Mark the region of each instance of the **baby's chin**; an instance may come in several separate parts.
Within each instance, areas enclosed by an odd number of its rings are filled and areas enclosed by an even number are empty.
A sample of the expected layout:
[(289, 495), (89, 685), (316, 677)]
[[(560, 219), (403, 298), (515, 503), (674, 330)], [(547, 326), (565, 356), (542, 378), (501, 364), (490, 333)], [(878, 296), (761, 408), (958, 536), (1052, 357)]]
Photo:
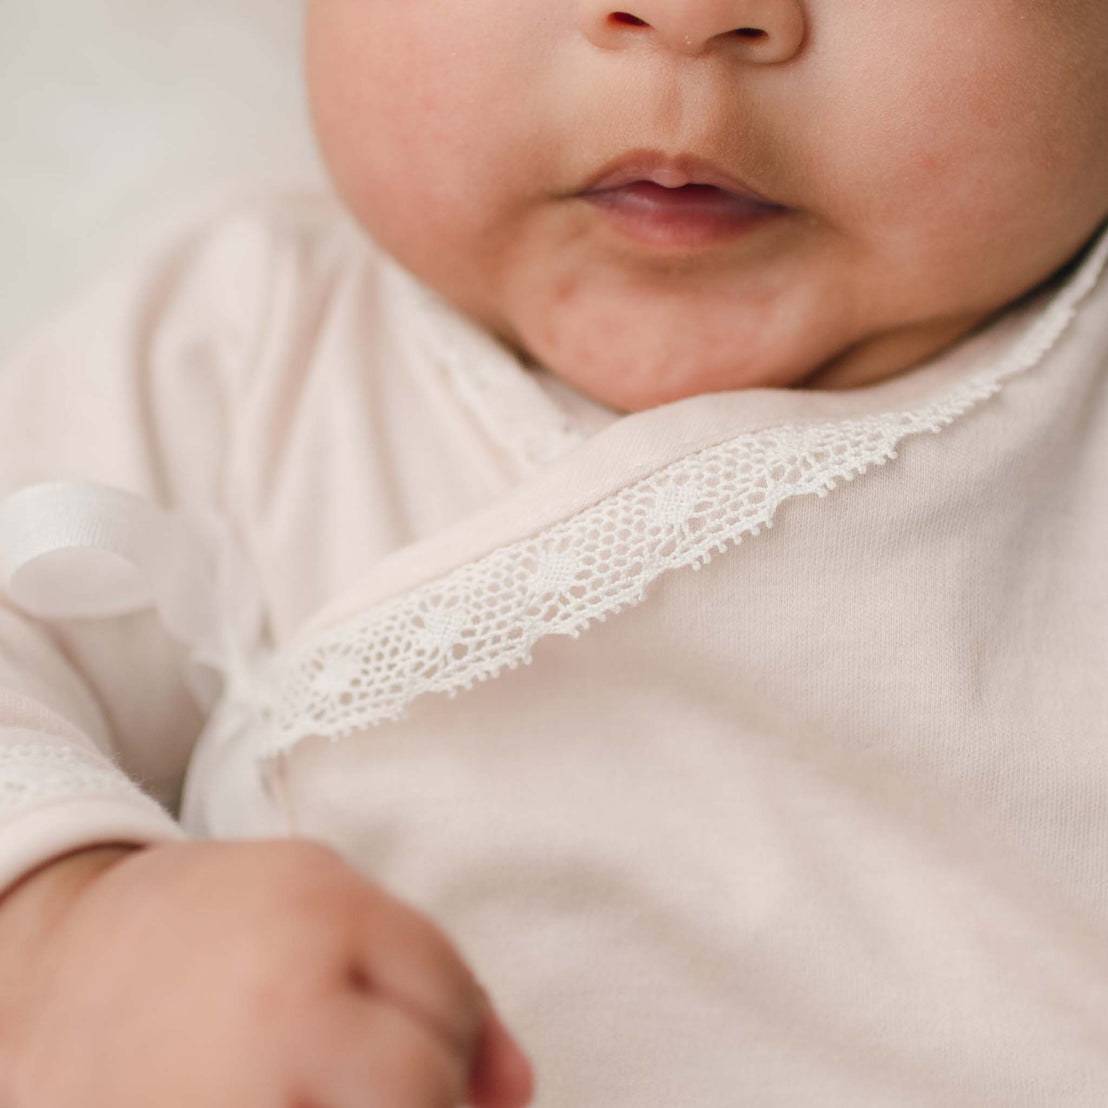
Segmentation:
[(776, 295), (754, 296), (746, 289), (723, 295), (703, 288), (696, 293), (657, 295), (639, 290), (580, 289), (580, 294), (508, 300), (511, 316), (481, 319), (524, 363), (544, 368), (595, 401), (622, 413), (641, 411), (697, 395), (760, 388), (840, 391), (871, 386), (915, 369), (952, 346), (988, 318), (989, 312), (972, 312), (922, 321), (904, 320), (870, 328), (850, 328), (849, 300), (824, 285), (796, 283)]
[(616, 411), (629, 413), (646, 410), (696, 395), (762, 387), (790, 387), (801, 382), (802, 377), (783, 381), (767, 368), (743, 359), (721, 357), (719, 352), (699, 348), (700, 344), (673, 350), (667, 359), (659, 346), (650, 347), (644, 344), (624, 344), (600, 351), (589, 341), (576, 346), (570, 341), (564, 341), (545, 355), (532, 348), (515, 348), (526, 363), (549, 371), (591, 399)]
[(544, 368), (595, 401), (620, 412), (638, 412), (696, 395), (746, 389), (806, 387), (809, 379), (826, 363), (828, 352), (834, 349), (835, 336), (822, 334), (818, 319), (805, 329), (774, 327), (773, 312), (745, 311), (713, 299), (640, 302), (623, 298), (583, 297), (557, 304), (522, 305), (511, 320), (489, 324), (502, 342), (526, 363)]

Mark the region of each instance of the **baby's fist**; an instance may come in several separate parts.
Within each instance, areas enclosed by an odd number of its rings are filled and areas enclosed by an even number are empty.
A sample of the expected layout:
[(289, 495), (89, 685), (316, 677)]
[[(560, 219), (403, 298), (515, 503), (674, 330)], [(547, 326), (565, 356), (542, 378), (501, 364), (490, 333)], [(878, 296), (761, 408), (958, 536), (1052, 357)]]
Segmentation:
[(30, 948), (14, 1015), (0, 1100), (14, 1108), (342, 1108), (524, 1108), (533, 1093), (530, 1066), (451, 943), (433, 923), (356, 873), (327, 847), (304, 842), (275, 841), (250, 843), (192, 843), (149, 848), (120, 857), (81, 886), (47, 933)]

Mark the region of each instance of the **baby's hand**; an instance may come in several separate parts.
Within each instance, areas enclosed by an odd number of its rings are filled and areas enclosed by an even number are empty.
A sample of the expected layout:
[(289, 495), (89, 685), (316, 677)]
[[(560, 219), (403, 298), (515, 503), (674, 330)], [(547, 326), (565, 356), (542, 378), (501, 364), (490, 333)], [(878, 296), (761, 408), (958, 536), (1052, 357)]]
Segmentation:
[(533, 1092), (530, 1067), (452, 945), (433, 923), (358, 875), (327, 847), (303, 842), (274, 841), (247, 843), (187, 843), (141, 849), (107, 848), (72, 855), (36, 874), (0, 905), (0, 1103), (6, 1108), (450, 1108), (465, 1103), (484, 1108), (524, 1108)]

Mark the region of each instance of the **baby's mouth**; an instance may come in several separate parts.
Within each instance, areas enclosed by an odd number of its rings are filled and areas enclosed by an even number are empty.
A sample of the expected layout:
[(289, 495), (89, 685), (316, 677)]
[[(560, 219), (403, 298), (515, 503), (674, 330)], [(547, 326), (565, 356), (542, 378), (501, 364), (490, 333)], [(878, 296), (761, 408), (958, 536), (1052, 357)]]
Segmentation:
[(658, 248), (696, 249), (718, 244), (747, 233), (785, 214), (788, 209), (712, 185), (692, 183), (670, 188), (648, 180), (638, 180), (613, 188), (600, 188), (579, 195), (600, 211), (610, 225), (640, 244)]
[(677, 212), (730, 213), (763, 211), (770, 206), (712, 185), (690, 184), (671, 188), (645, 180), (631, 183), (618, 188), (597, 190), (585, 195), (599, 203), (617, 203), (626, 207), (657, 213), (669, 211)]

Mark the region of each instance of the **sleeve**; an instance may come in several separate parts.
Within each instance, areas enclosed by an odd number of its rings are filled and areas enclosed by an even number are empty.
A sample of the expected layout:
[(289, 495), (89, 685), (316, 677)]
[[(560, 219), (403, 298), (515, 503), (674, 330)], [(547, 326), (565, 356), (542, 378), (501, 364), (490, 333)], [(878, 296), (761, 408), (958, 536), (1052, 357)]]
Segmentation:
[(183, 225), (116, 265), (100, 283), (67, 303), (0, 367), (0, 754), (0, 893), (33, 869), (67, 852), (102, 843), (152, 843), (186, 838), (174, 817), (188, 760), (212, 701), (197, 678), (188, 624), (195, 616), (190, 585), (212, 569), (191, 522), (226, 520), (231, 445), (267, 305), (267, 279), (273, 268), (273, 228), (259, 212), (241, 200)]

